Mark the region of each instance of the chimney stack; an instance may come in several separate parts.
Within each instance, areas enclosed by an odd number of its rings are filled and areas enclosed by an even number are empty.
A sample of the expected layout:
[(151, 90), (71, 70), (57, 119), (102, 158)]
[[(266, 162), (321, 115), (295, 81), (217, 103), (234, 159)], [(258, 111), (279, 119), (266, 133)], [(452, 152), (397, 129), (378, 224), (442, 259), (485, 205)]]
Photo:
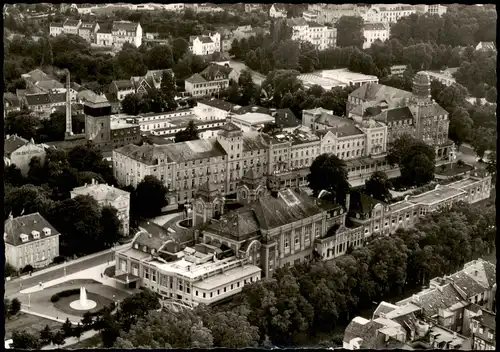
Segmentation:
[(70, 73), (68, 69), (66, 69), (66, 135), (67, 137), (71, 135), (72, 135), (72, 122), (71, 109), (70, 88)]

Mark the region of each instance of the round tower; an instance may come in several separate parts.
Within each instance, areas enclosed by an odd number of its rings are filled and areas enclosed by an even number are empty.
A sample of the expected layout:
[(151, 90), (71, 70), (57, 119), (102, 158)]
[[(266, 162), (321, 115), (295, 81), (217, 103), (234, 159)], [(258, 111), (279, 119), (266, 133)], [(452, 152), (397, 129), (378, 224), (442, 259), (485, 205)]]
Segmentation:
[(431, 101), (431, 88), (429, 75), (423, 71), (419, 71), (415, 76), (413, 82), (413, 98), (418, 102), (426, 102)]

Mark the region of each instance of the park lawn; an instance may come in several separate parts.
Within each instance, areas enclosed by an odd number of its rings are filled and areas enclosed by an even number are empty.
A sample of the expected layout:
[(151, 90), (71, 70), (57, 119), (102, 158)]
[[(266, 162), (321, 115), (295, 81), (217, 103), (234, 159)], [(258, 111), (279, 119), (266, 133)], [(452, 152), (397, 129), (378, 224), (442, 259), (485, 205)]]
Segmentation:
[(89, 338), (76, 343), (76, 344), (71, 345), (67, 346), (61, 346), (65, 349), (81, 349), (94, 348), (101, 347), (102, 339), (100, 334), (97, 334)]
[(5, 340), (12, 338), (12, 332), (16, 330), (25, 330), (35, 334), (35, 336), (39, 336), (40, 331), (44, 329), (47, 324), (53, 332), (60, 329), (63, 324), (52, 320), (21, 312), (19, 314), (5, 321)]
[[(453, 176), (458, 175), (465, 172), (473, 170), (473, 166), (465, 164), (465, 165), (460, 166), (456, 163), (452, 163), (454, 164), (444, 164), (436, 167), (435, 170), (435, 174), (445, 176)], [(442, 166), (446, 166), (443, 170)]]

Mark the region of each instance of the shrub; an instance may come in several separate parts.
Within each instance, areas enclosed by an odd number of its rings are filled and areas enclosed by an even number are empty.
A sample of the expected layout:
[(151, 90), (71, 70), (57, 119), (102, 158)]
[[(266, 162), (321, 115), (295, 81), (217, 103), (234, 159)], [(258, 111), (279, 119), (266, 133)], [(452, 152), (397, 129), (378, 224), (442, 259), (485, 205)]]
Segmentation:
[(80, 290), (81, 289), (72, 289), (70, 290), (62, 291), (51, 296), (51, 302), (55, 303), (56, 302), (60, 300), (60, 298), (67, 297), (74, 295), (79, 294)]
[(13, 316), (20, 312), (21, 308), (21, 303), (18, 298), (14, 298), (10, 303), (9, 311), (9, 315), (12, 316)]
[(26, 273), (33, 272), (34, 270), (33, 266), (29, 264), (27, 265), (22, 269), (22, 273)]
[(10, 264), (8, 263), (5, 264), (4, 277), (9, 277), (13, 276), (17, 272), (15, 268)]
[(63, 256), (56, 256), (58, 257), (54, 257), (53, 262), (55, 264), (60, 264), (65, 262), (66, 260), (67, 259)]

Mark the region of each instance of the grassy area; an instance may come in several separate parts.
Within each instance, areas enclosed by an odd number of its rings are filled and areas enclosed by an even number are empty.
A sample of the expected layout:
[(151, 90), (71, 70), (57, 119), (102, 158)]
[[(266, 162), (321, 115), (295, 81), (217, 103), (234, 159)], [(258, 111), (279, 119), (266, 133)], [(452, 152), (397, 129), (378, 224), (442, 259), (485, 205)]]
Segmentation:
[(96, 348), (101, 347), (102, 341), (100, 334), (97, 334), (89, 338), (76, 343), (76, 344), (71, 345), (63, 347), (66, 349), (79, 349)]
[[(82, 311), (76, 310), (70, 307), (70, 303), (79, 299), (81, 295), (76, 294), (68, 297), (61, 297), (58, 301), (53, 303), (54, 307), (60, 311), (75, 316), (82, 316), (87, 311)], [(88, 311), (92, 313), (99, 311), (105, 306), (109, 306), (113, 301), (109, 299), (91, 292), (87, 292), (87, 298), (97, 303), (96, 307)]]
[(473, 170), (474, 167), (470, 165), (465, 164), (461, 165), (459, 165), (456, 163), (450, 163), (448, 164), (443, 164), (435, 168), (435, 174), (443, 176), (454, 176)]
[(5, 320), (5, 339), (10, 339), (12, 336), (12, 332), (16, 330), (25, 330), (30, 332), (38, 336), (41, 330), (42, 331), (47, 324), (51, 329), (53, 331), (60, 329), (63, 324), (49, 319), (48, 319), (25, 313), (21, 312), (14, 317)]

